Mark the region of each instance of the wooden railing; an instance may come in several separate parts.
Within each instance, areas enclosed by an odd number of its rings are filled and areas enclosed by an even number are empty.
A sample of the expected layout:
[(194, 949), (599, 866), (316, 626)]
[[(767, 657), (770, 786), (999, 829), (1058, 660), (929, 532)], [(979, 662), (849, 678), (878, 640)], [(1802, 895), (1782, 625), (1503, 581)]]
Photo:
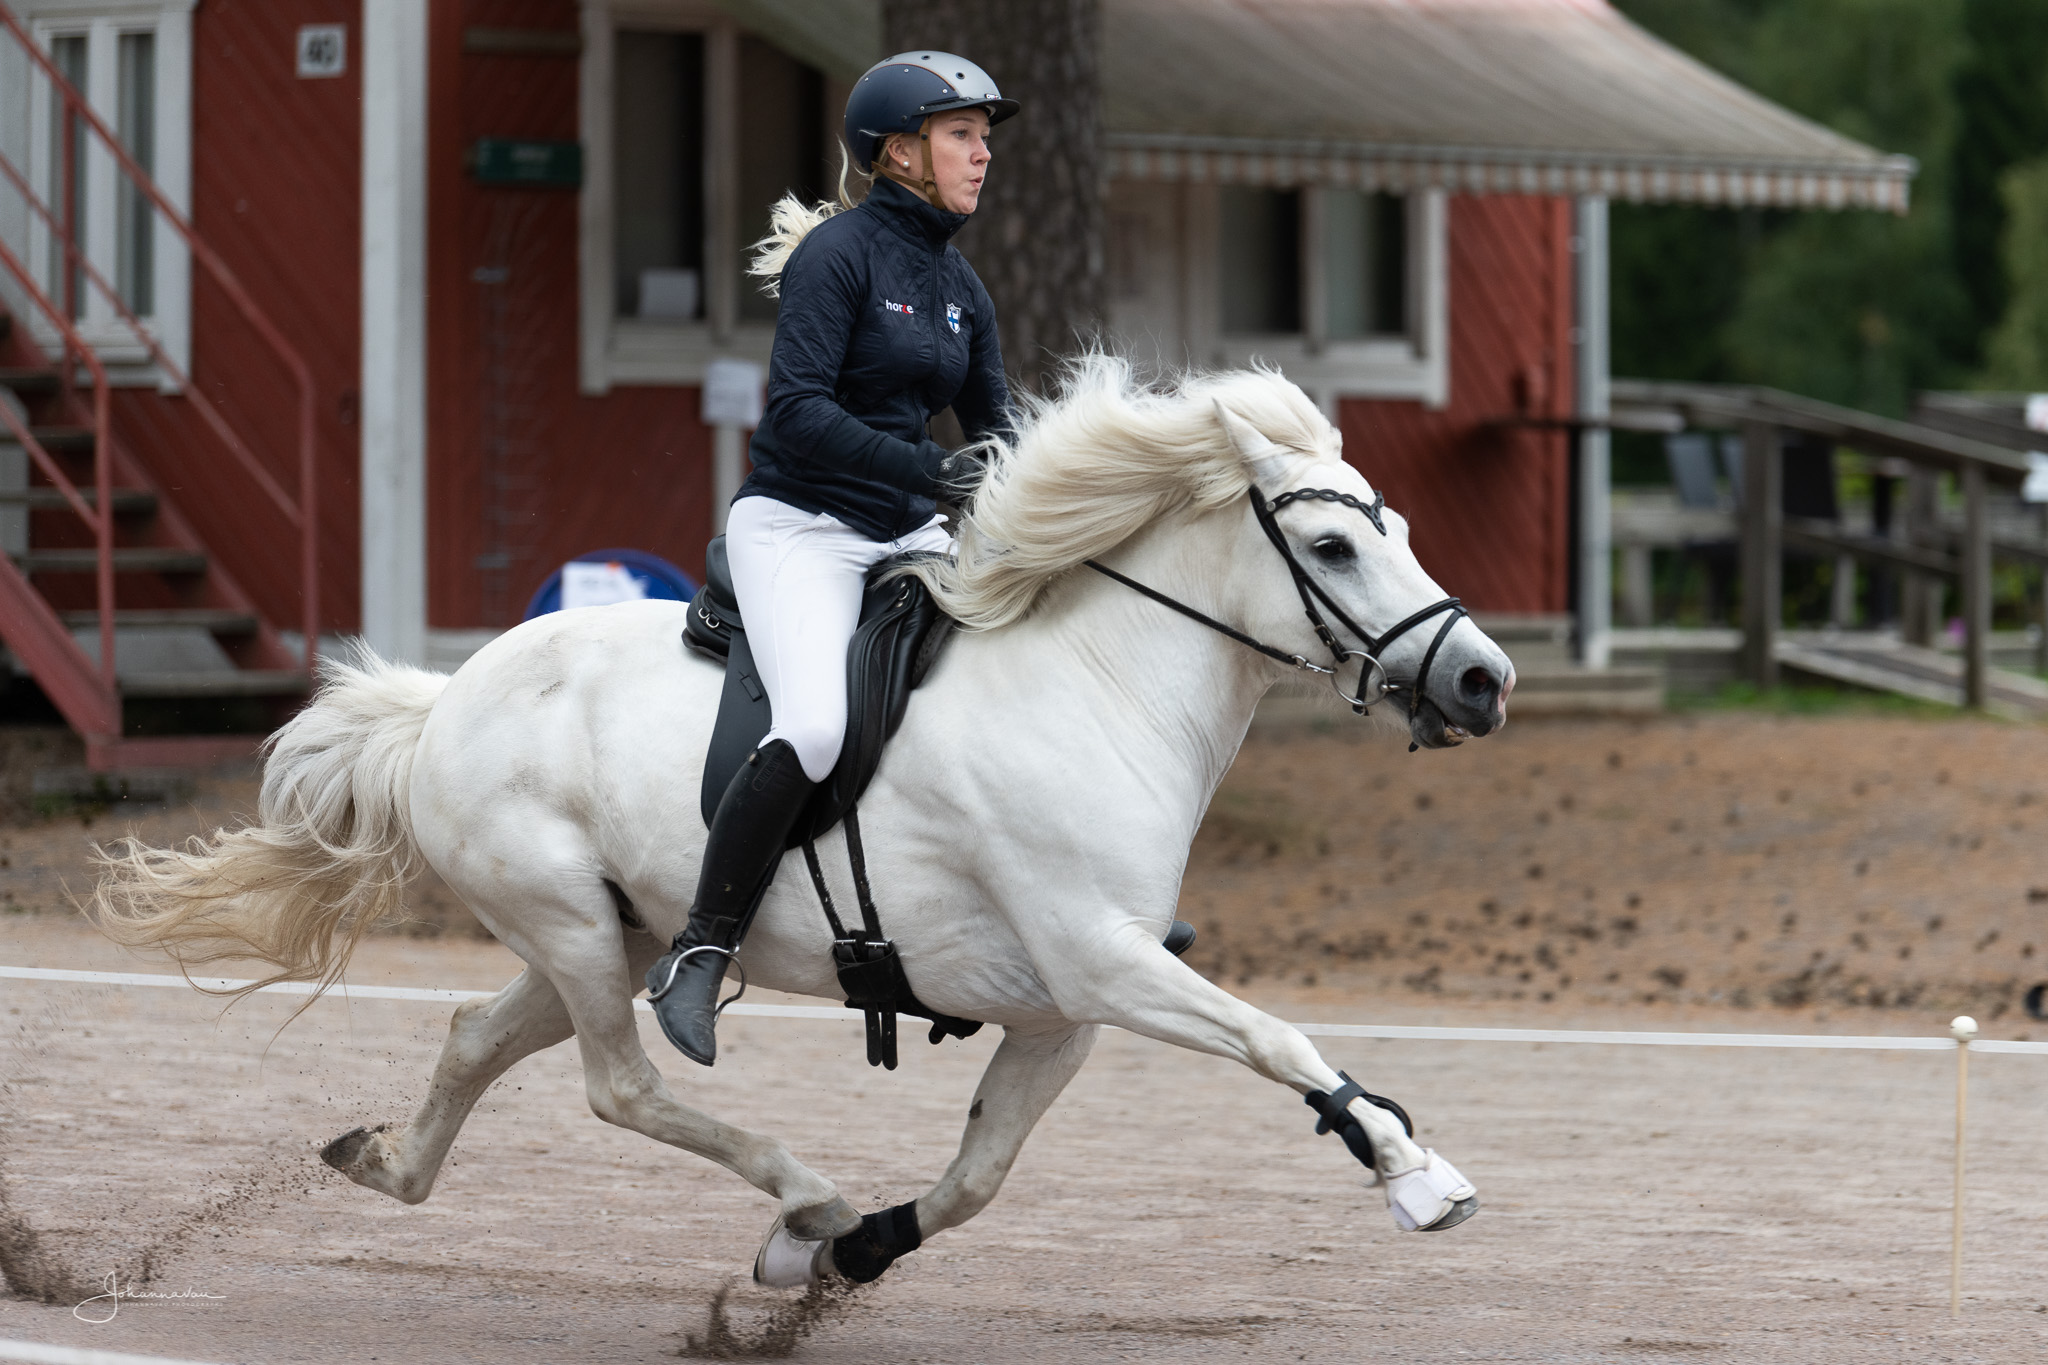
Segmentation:
[[(1783, 588), (1782, 556), (1787, 547), (1888, 565), (1915, 575), (1947, 575), (1961, 579), (1965, 705), (1980, 708), (1987, 702), (1993, 553), (2048, 562), (2048, 546), (1993, 539), (1988, 511), (1989, 486), (2021, 484), (2030, 470), (2025, 452), (1970, 434), (1876, 416), (1768, 388), (1619, 379), (1613, 381), (1614, 426), (1667, 432), (1689, 427), (1732, 429), (1742, 434), (1742, 495), (1738, 515), (1741, 548), (1743, 673), (1760, 687), (1775, 684)], [(1829, 526), (1784, 521), (1781, 435), (1788, 431), (1810, 434), (1870, 455), (1899, 457), (1924, 472), (1954, 472), (1962, 493), (1964, 519), (1958, 545), (1925, 529), (1906, 543), (1870, 536), (1849, 535)]]

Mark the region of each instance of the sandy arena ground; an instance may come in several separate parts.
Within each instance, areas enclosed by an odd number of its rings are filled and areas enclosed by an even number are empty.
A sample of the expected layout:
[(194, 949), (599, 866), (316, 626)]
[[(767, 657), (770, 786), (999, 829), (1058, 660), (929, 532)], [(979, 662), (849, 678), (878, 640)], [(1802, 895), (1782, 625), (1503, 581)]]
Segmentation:
[[(814, 1362), (1271, 1361), (2034, 1361), (2048, 1344), (2047, 1058), (1974, 1058), (1967, 1298), (1959, 1324), (1946, 1307), (1952, 1062), (1948, 1055), (1319, 1040), (1332, 1061), (1410, 1105), (1422, 1132), (1481, 1185), (1481, 1216), (1440, 1238), (1400, 1235), (1349, 1159), (1295, 1098), (1229, 1064), (1112, 1033), (1032, 1140), (998, 1203), (845, 1300), (800, 1306), (743, 1280), (771, 1206), (725, 1171), (598, 1122), (584, 1105), (573, 1043), (528, 1060), (484, 1100), (429, 1202), (409, 1208), (351, 1185), (313, 1158), (320, 1144), (357, 1123), (402, 1119), (419, 1097), (446, 1024), (446, 1006), (325, 1001), (278, 1034), (291, 1002), (259, 997), (228, 1012), (186, 991), (0, 982), (10, 1046), (0, 1052), (0, 1219), (59, 1302), (0, 1298), (0, 1336), (223, 1361), (631, 1361), (787, 1351)], [(1527, 724), (1462, 752), (1410, 756), (1385, 735), (1256, 737), (1227, 784), (1191, 867), (1182, 912), (1203, 928), (1196, 964), (1284, 1017), (1335, 1021), (1926, 1034), (1967, 1004), (1998, 1038), (2037, 1033), (2016, 1002), (2047, 945), (2046, 732), (1994, 723), (1715, 715), (1645, 724)], [(862, 1066), (856, 1021), (728, 1020), (721, 1066), (702, 1072), (642, 1028), (658, 1063), (693, 1103), (785, 1138), (864, 1209), (911, 1198), (944, 1168), (992, 1038), (911, 1047), (893, 1076)], [(131, 823), (120, 813), (0, 831), (0, 963), (132, 970), (136, 966), (59, 912), (61, 882), (84, 883), (83, 843)], [(353, 982), (495, 988), (517, 965), (442, 905), (425, 937), (379, 935), (357, 959)], [(227, 817), (251, 790), (229, 781), (139, 823), (158, 842)], [(212, 1297), (129, 1302), (106, 1324), (79, 1322), (71, 1303), (149, 1265), (153, 1289)]]

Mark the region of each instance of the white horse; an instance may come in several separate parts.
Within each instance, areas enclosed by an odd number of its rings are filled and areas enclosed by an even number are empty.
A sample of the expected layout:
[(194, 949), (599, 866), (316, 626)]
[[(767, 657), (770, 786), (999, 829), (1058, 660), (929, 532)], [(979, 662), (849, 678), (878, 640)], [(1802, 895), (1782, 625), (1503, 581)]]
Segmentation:
[[(1410, 552), (1406, 525), (1341, 458), (1341, 437), (1300, 390), (1272, 372), (1220, 373), (1144, 390), (1119, 361), (1097, 356), (1077, 365), (1060, 397), (1032, 405), (965, 519), (956, 557), (919, 571), (964, 627), (916, 695), (862, 804), (868, 872), (917, 994), (931, 1008), (1005, 1030), (971, 1105), (958, 1155), (908, 1218), (863, 1217), (781, 1140), (730, 1126), (682, 1101), (644, 1051), (632, 1004), (643, 974), (686, 921), (705, 835), (697, 794), (722, 673), (682, 648), (683, 604), (651, 601), (552, 614), (507, 631), (450, 677), (375, 660), (327, 665), (324, 688), (272, 741), (256, 823), (174, 851), (133, 847), (108, 855), (95, 917), (124, 943), (165, 947), (186, 964), (256, 955), (290, 979), (334, 981), (364, 930), (400, 907), (402, 884), (423, 858), (527, 968), (494, 997), (459, 1006), (424, 1102), (407, 1124), (355, 1130), (322, 1154), (352, 1181), (412, 1204), (425, 1199), (464, 1119), (486, 1088), (521, 1058), (575, 1035), (596, 1115), (726, 1166), (780, 1203), (755, 1274), (771, 1284), (809, 1283), (849, 1260), (833, 1240), (868, 1235), (865, 1280), (926, 1237), (969, 1220), (994, 1198), (1029, 1132), (1086, 1059), (1102, 1024), (1237, 1061), (1307, 1097), (1385, 1185), (1395, 1219), (1404, 1229), (1450, 1227), (1477, 1207), (1472, 1187), (1287, 1024), (1238, 1000), (1163, 949), (1191, 841), (1263, 695), (1288, 669), (1221, 632), (1084, 567), (1089, 559), (1304, 662), (1332, 660), (1303, 605), (1347, 619), (1360, 631), (1385, 632), (1444, 597)], [(1380, 645), (1415, 742), (1435, 748), (1503, 725), (1513, 667), (1471, 620), (1447, 609)], [(801, 858), (786, 857), (741, 955), (749, 983), (838, 1001), (829, 932)], [(841, 831), (818, 845), (842, 905), (852, 899)], [(1434, 650), (1420, 696), (1402, 692)]]

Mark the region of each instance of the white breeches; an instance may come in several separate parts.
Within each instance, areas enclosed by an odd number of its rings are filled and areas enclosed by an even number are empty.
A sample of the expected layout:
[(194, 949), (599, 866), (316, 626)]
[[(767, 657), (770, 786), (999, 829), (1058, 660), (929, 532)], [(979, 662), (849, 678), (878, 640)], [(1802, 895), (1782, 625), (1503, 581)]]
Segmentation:
[(896, 541), (873, 542), (829, 514), (806, 512), (772, 498), (752, 496), (733, 502), (727, 518), (726, 546), (733, 584), (753, 656), (770, 699), (774, 722), (763, 743), (779, 738), (791, 744), (808, 778), (823, 782), (835, 765), (844, 741), (847, 718), (846, 652), (856, 627), (867, 571), (882, 559), (905, 552), (949, 553), (953, 545), (940, 516)]

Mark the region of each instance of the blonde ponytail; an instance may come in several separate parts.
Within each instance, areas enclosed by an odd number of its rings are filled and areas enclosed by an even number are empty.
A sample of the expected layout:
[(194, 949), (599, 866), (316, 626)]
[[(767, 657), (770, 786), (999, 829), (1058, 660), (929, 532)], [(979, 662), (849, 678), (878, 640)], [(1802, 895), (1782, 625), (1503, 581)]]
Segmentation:
[(763, 281), (761, 289), (768, 297), (779, 297), (781, 275), (790, 255), (809, 233), (820, 224), (844, 209), (852, 209), (857, 202), (849, 192), (849, 179), (858, 179), (865, 186), (872, 183), (872, 176), (853, 169), (848, 150), (842, 142), (837, 204), (823, 200), (807, 205), (794, 194), (784, 196), (771, 210), (769, 232), (748, 249), (754, 254), (747, 267), (747, 274)]

